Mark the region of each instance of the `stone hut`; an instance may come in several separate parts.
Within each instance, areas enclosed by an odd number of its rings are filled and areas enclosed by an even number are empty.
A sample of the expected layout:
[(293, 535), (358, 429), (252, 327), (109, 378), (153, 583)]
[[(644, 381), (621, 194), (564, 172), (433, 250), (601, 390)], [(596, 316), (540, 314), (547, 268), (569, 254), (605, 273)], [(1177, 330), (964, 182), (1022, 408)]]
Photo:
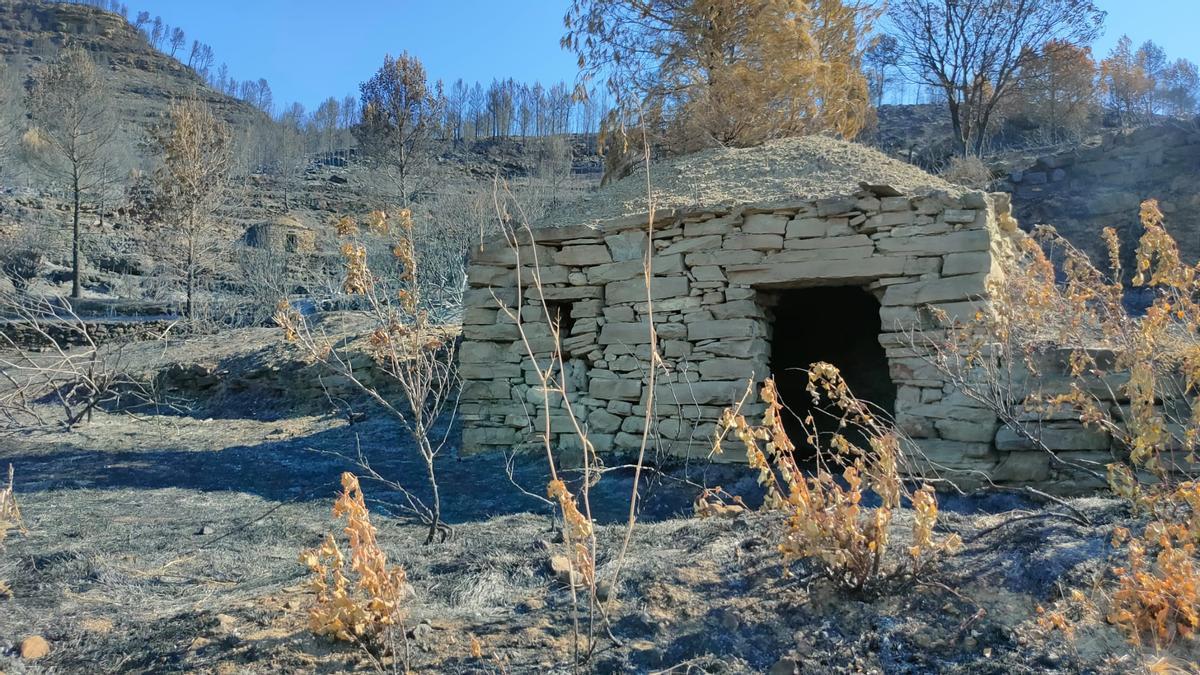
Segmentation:
[(282, 215), (265, 222), (253, 225), (246, 230), (244, 240), (248, 246), (290, 253), (310, 253), (316, 249), (316, 235), (314, 230), (292, 216)]
[[(828, 139), (804, 138), (771, 143), (758, 149), (708, 151), (650, 168), (655, 191), (652, 240), (647, 234), (645, 174), (630, 176), (554, 213), (520, 243), (521, 279), (528, 286), (537, 259), (546, 305), (560, 321), (567, 382), (575, 412), (599, 453), (637, 450), (641, 441), (648, 392), (649, 346), (648, 318), (652, 309), (665, 366), (657, 375), (652, 452), (683, 457), (706, 457), (722, 410), (743, 397), (749, 384), (774, 373), (785, 401), (803, 416), (806, 378), (794, 369), (822, 359), (838, 365), (857, 394), (889, 410), (930, 459), (947, 468), (1002, 473), (1007, 457), (996, 446), (997, 420), (942, 379), (914, 348), (908, 330), (937, 330), (927, 308), (936, 307), (961, 318), (973, 316), (1018, 233), (1007, 195), (965, 191), (864, 147)], [(547, 355), (553, 347), (536, 291), (516, 288), (516, 255), (503, 239), (493, 239), (476, 251), (469, 267), (461, 350), (463, 451), (475, 452), (539, 441), (547, 412), (517, 327), (497, 306), (520, 307), (523, 327), (534, 349)], [(555, 446), (569, 450), (579, 443), (560, 401), (551, 401), (549, 424)], [(651, 249), (653, 306), (647, 302), (642, 259)], [(760, 415), (762, 408), (751, 394), (746, 413)]]

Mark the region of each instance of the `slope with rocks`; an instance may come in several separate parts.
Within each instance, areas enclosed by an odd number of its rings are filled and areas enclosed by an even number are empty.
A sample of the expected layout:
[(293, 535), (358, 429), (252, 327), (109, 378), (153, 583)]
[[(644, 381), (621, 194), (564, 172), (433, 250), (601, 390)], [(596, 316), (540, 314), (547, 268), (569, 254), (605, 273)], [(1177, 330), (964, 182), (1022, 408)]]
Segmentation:
[(1159, 200), (1168, 228), (1178, 243), (1185, 263), (1200, 261), (1200, 193), (1195, 186), (1200, 182), (1200, 118), (1192, 122), (1166, 122), (1134, 129), (1111, 132), (1085, 143), (1045, 155), (1019, 169), (1013, 170), (1000, 180), (998, 188), (1013, 193), (1014, 214), (1024, 227), (1048, 223), (1103, 265), (1105, 254), (1100, 233), (1104, 227), (1115, 227), (1120, 235), (1125, 256), (1129, 256), (1141, 231), (1138, 218), (1140, 202), (1151, 198)]
[(192, 70), (175, 59), (154, 49), (140, 32), (119, 15), (81, 4), (51, 3), (26, 0), (0, 0), (0, 53), (7, 67), (23, 79), (64, 46), (77, 45), (88, 51), (101, 68), (112, 90), (111, 102), (117, 118), (122, 122), (121, 145), (136, 145), (144, 140), (146, 132), (163, 117), (172, 99), (190, 96), (200, 97), (234, 127), (240, 129), (268, 121), (266, 115), (251, 105), (213, 90)]

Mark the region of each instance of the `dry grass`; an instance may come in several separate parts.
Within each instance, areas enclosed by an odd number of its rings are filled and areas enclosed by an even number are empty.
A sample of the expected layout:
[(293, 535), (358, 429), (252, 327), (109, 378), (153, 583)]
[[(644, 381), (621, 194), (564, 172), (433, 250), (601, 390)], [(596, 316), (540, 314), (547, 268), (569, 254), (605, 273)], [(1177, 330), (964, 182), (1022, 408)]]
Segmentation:
[(980, 189), (986, 188), (992, 181), (993, 177), (991, 171), (979, 157), (973, 155), (952, 157), (944, 169), (940, 172), (940, 177), (953, 184)]

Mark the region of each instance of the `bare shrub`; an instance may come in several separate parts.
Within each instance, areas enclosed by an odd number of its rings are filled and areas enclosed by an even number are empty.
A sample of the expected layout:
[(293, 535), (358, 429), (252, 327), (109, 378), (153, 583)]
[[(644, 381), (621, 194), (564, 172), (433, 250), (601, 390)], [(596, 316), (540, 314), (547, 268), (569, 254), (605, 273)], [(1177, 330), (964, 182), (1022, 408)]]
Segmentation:
[(303, 551), (299, 560), (313, 576), (310, 586), (316, 595), (316, 604), (309, 612), (309, 628), (315, 634), (363, 645), (381, 671), (383, 650), (389, 648), (394, 659), (399, 657), (395, 650), (397, 635), (403, 640), (403, 602), (413, 593), (403, 569), (388, 564), (387, 556), (378, 545), (376, 528), (370, 523), (370, 515), (357, 477), (347, 472), (341, 476), (342, 490), (333, 507), (333, 517), (346, 519), (345, 533), (349, 547), (349, 561), (333, 534), (327, 534), (320, 547)]
[(25, 290), (31, 281), (37, 278), (46, 259), (45, 251), (56, 250), (57, 244), (46, 228), (31, 224), (26, 224), (15, 228), (0, 238), (0, 270), (16, 290)]
[[(152, 387), (129, 374), (121, 346), (102, 349), (93, 336), (86, 321), (79, 316), (65, 299), (50, 300), (0, 293), (0, 324), (0, 378), (8, 385), (0, 389), (0, 430), (17, 431), (61, 425), (69, 429), (89, 420), (97, 408), (130, 408), (157, 404)], [(59, 411), (59, 415), (49, 416), (45, 403)]]
[[(512, 204), (519, 214), (515, 221), (510, 220), (507, 200), (511, 200), (512, 193), (496, 191), (496, 214), (509, 247), (514, 252), (518, 301), (513, 308), (497, 298), (498, 309), (516, 325), (537, 384), (535, 389), (541, 400), (532, 417), (538, 441), (545, 453), (550, 480), (547, 486), (547, 495), (557, 507), (564, 523), (563, 542), (570, 567), (568, 574), (572, 613), (573, 656), (576, 664), (582, 664), (595, 647), (594, 634), (598, 606), (596, 573), (597, 545), (594, 520), (591, 512), (590, 491), (602, 476), (602, 463), (573, 404), (574, 393), (568, 385), (567, 368), (562, 349), (562, 319), (546, 301), (536, 246), (522, 245), (535, 239), (527, 217), (519, 212), (519, 204)], [(555, 456), (550, 413), (560, 400), (580, 448), (583, 480), (575, 494), (560, 476), (560, 468)], [(586, 635), (582, 629), (579, 613), (579, 589), (586, 591)], [(524, 321), (522, 305), (527, 303), (541, 318), (532, 323)], [(527, 283), (522, 276), (525, 269), (531, 270), (531, 278)], [(531, 259), (522, 259), (527, 252)]]
[(951, 159), (939, 175), (947, 181), (955, 184), (982, 189), (988, 187), (992, 181), (992, 173), (980, 158), (974, 155), (960, 156), (955, 155)]
[[(1140, 537), (1134, 536), (1125, 528), (1116, 528), (1113, 540), (1114, 547), (1127, 547), (1127, 563), (1112, 570), (1116, 578), (1116, 587), (1111, 598), (1108, 620), (1125, 631), (1134, 643), (1150, 645), (1159, 650), (1180, 638), (1191, 639), (1200, 627), (1200, 563), (1197, 559), (1196, 542), (1200, 537), (1200, 529), (1196, 528), (1197, 515), (1194, 511), (1182, 522), (1170, 518), (1152, 521)], [(1200, 485), (1190, 482), (1178, 487), (1167, 499), (1193, 508), (1200, 503)]]
[[(441, 521), (440, 489), (436, 475), (436, 460), (448, 441), (449, 424), (440, 432), (438, 426), (452, 418), (457, 408), (458, 376), (455, 362), (456, 342), (455, 332), (432, 323), (422, 301), (420, 275), (426, 271), (418, 262), (412, 214), (407, 208), (392, 215), (382, 211), (373, 212), (362, 226), (352, 218), (343, 218), (337, 225), (343, 240), (341, 251), (345, 268), (343, 291), (362, 300), (364, 307), (360, 314), (368, 319), (372, 327), (365, 348), (375, 368), (400, 389), (400, 401), (392, 401), (381, 388), (365, 380), (351, 345), (334, 339), (285, 301), (281, 301), (274, 318), (288, 340), (296, 342), (308, 355), (345, 379), (396, 419), (411, 437), (426, 468), (426, 476), (431, 495), (428, 505), (401, 484), (377, 474), (361, 454), (352, 459), (374, 479), (382, 481), (405, 495), (410, 508), (429, 525), (428, 544), (441, 534), (443, 541), (450, 531)], [(385, 239), (391, 252), (390, 277), (378, 273), (369, 265), (366, 238)]]
[[(888, 581), (918, 575), (941, 554), (955, 551), (961, 543), (956, 535), (936, 539), (933, 532), (938, 516), (937, 501), (932, 485), (924, 484), (914, 491), (908, 491), (901, 476), (901, 436), (868, 405), (853, 395), (833, 365), (817, 362), (810, 367), (808, 390), (815, 404), (823, 402), (842, 424), (826, 443), (817, 432), (811, 417), (802, 421), (807, 443), (816, 451), (817, 472), (807, 477), (795, 458), (796, 448), (783, 426), (784, 406), (771, 378), (762, 385), (761, 400), (767, 405), (761, 426), (751, 425), (736, 407), (725, 410), (713, 450), (721, 453), (725, 435), (731, 432), (746, 448), (750, 467), (759, 471), (759, 483), (767, 490), (763, 508), (784, 514), (787, 526), (779, 547), (786, 562), (809, 559), (816, 561), (825, 577), (843, 589), (858, 592), (876, 590)], [(911, 544), (902, 554), (892, 555), (889, 547), (895, 514), (900, 511), (906, 498), (912, 509)], [(880, 500), (879, 507), (863, 507), (863, 498), (873, 492)], [(851, 429), (866, 440), (857, 444), (851, 440)]]

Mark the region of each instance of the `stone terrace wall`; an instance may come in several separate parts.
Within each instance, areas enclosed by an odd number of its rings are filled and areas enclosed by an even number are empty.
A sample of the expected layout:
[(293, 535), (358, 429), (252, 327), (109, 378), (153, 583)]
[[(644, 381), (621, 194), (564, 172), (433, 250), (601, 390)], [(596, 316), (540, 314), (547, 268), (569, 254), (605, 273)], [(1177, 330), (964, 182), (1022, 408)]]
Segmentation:
[[(932, 459), (952, 469), (994, 469), (1002, 460), (995, 450), (996, 419), (948, 386), (911, 346), (902, 329), (936, 330), (922, 307), (933, 304), (956, 316), (973, 316), (989, 276), (998, 273), (997, 259), (1009, 249), (1008, 232), (1015, 231), (1006, 194), (896, 196), (888, 187), (844, 197), (727, 209), (657, 214), (653, 244), (653, 311), (667, 373), (659, 372), (653, 449), (679, 456), (706, 455), (721, 410), (744, 395), (749, 380), (761, 381), (768, 373), (771, 327), (767, 297), (775, 289), (809, 286), (859, 286), (880, 300), (883, 332), (880, 337), (897, 390), (896, 419)], [(461, 350), (463, 451), (510, 448), (539, 440), (546, 421), (542, 395), (516, 326), (498, 307), (498, 301), (519, 309), (532, 348), (544, 359), (554, 348), (537, 293), (529, 288), (536, 253), (546, 301), (569, 312), (570, 335), (563, 335), (565, 377), (575, 411), (598, 452), (635, 450), (641, 442), (649, 364), (648, 308), (642, 274), (647, 215), (614, 220), (595, 228), (578, 226), (537, 231), (521, 245), (523, 293), (516, 286), (516, 255), (502, 240), (492, 240), (476, 253), (469, 269)], [(579, 444), (561, 401), (552, 400), (548, 418), (555, 447), (570, 449)], [(836, 316), (814, 325), (814, 330), (828, 330)], [(752, 404), (746, 413), (759, 414), (762, 408)]]
[[(147, 319), (143, 320), (89, 319), (82, 320), (88, 335), (96, 345), (125, 340), (148, 339), (161, 334), (174, 323), (175, 319)], [(16, 347), (37, 349), (51, 346), (45, 337), (25, 320), (0, 320), (0, 333), (7, 338), (3, 343), (7, 347), (9, 339)], [(88, 343), (76, 322), (67, 320), (42, 322), (41, 327), (59, 346), (78, 346)]]

